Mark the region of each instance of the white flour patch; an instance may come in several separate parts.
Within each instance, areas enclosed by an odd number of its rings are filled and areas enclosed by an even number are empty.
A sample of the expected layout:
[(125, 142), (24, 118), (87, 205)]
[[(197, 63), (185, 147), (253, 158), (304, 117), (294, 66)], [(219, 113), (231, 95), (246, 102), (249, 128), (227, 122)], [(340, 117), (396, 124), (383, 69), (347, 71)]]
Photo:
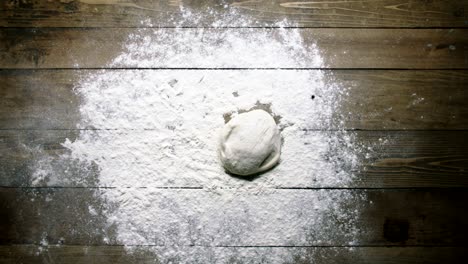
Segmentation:
[[(87, 79), (76, 90), (86, 99), (81, 108), (83, 122), (80, 126), (105, 130), (86, 130), (81, 132), (79, 140), (73, 142), (67, 141), (63, 145), (71, 150), (73, 158), (96, 163), (101, 171), (99, 178), (101, 187), (164, 187), (168, 186), (191, 187), (236, 187), (240, 186), (279, 187), (327, 187), (337, 185), (346, 186), (351, 179), (349, 174), (343, 175), (343, 170), (336, 168), (338, 159), (345, 159), (346, 165), (354, 164), (356, 156), (345, 146), (352, 137), (340, 132), (308, 131), (315, 128), (326, 129), (330, 126), (334, 109), (333, 105), (339, 98), (340, 89), (325, 83), (323, 73), (318, 71), (273, 71), (269, 70), (241, 71), (226, 71), (140, 70), (128, 71), (104, 71)], [(216, 151), (218, 135), (224, 123), (223, 114), (253, 107), (258, 103), (271, 104), (272, 113), (281, 116), (280, 126), (284, 140), (281, 165), (264, 176), (252, 182), (227, 176), (219, 164)], [(341, 152), (335, 151), (331, 148), (340, 148)], [(310, 95), (317, 95), (313, 101)]]
[(124, 48), (124, 52), (115, 58), (111, 65), (115, 67), (139, 67), (202, 68), (302, 68), (306, 67), (311, 68), (323, 66), (323, 60), (315, 44), (305, 45), (299, 29), (285, 28), (268, 29), (264, 28), (222, 29), (218, 28), (204, 29), (182, 28), (171, 28), (167, 29), (141, 29), (128, 37), (128, 43)]
[[(218, 249), (206, 246), (269, 246), (355, 244), (359, 239), (358, 226), (359, 208), (355, 207), (366, 199), (361, 193), (341, 190), (284, 190), (280, 188), (331, 187), (345, 187), (353, 184), (359, 146), (354, 145), (353, 135), (341, 130), (342, 123), (338, 118), (340, 102), (347, 92), (346, 88), (330, 81), (324, 72), (316, 70), (275, 70), (271, 69), (243, 70), (105, 70), (93, 72), (76, 84), (75, 91), (83, 100), (80, 109), (82, 120), (77, 127), (83, 129), (76, 140), (67, 140), (62, 145), (71, 152), (62, 159), (98, 167), (97, 186), (114, 188), (99, 192), (113, 206), (105, 211), (109, 225), (116, 226), (116, 240), (132, 251), (138, 245), (151, 245), (160, 262), (195, 263), (224, 263), (233, 259)], [(122, 53), (109, 65), (114, 67), (253, 68), (304, 67), (322, 67), (324, 62), (316, 45), (305, 45), (297, 29), (189, 29), (177, 28), (158, 31), (147, 29), (137, 30), (129, 36)], [(267, 106), (277, 118), (284, 141), (279, 166), (255, 179), (246, 180), (228, 176), (221, 167), (216, 155), (216, 140), (228, 114), (260, 106)], [(282, 251), (275, 255), (263, 256), (268, 263), (283, 262), (292, 257)], [(245, 254), (238, 252), (233, 258), (252, 260), (256, 255), (246, 249)], [(45, 180), (47, 165), (37, 169), (38, 181)], [(205, 247), (200, 252), (189, 247)], [(91, 206), (89, 212), (95, 214)]]

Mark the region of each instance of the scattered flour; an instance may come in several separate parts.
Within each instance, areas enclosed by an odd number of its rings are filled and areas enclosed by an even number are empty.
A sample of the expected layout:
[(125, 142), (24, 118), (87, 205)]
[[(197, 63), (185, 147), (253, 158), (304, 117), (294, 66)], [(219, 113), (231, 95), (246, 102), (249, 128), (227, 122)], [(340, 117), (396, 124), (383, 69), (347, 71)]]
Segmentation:
[[(305, 45), (298, 30), (287, 28), (265, 29), (260, 28), (240, 29), (219, 29), (216, 23), (212, 29), (177, 28), (156, 30), (150, 29), (136, 29), (124, 44), (123, 51), (109, 65), (113, 67), (202, 68), (197, 70), (170, 69), (112, 70), (92, 71), (75, 86), (75, 91), (82, 99), (80, 110), (82, 119), (77, 128), (83, 129), (75, 140), (67, 140), (62, 145), (71, 152), (62, 156), (62, 160), (81, 166), (95, 166), (98, 179), (94, 185), (112, 188), (100, 190), (99, 195), (112, 204), (105, 212), (108, 224), (116, 227), (116, 241), (135, 253), (140, 245), (151, 245), (150, 249), (161, 262), (188, 263), (225, 263), (233, 259), (258, 260), (260, 256), (266, 263), (281, 263), (294, 257), (290, 251), (275, 249), (268, 246), (293, 245), (331, 245), (338, 242), (351, 245), (359, 241), (359, 204), (367, 198), (358, 191), (312, 189), (299, 189), (309, 187), (345, 187), (353, 184), (359, 146), (353, 144), (353, 135), (343, 130), (338, 114), (340, 102), (347, 91), (321, 70), (274, 69), (281, 67), (322, 67), (324, 62), (316, 45)], [(241, 111), (262, 106), (267, 107), (278, 119), (284, 141), (280, 163), (275, 169), (249, 181), (227, 175), (219, 164), (216, 151), (217, 136), (224, 123), (226, 114), (235, 116)], [(46, 163), (37, 165), (37, 182), (43, 182), (51, 168)], [(209, 247), (209, 246), (267, 246), (256, 250), (249, 248), (243, 250)], [(94, 182), (81, 179), (79, 183), (86, 185)], [(92, 216), (97, 213), (93, 207), (88, 207)], [(190, 11), (186, 10), (187, 19), (192, 19)], [(238, 18), (249, 23), (248, 18)]]
[[(78, 140), (65, 142), (64, 146), (72, 150), (72, 157), (84, 161), (96, 163), (101, 171), (99, 177), (100, 187), (159, 187), (170, 186), (189, 187), (200, 186), (205, 187), (214, 186), (221, 187), (246, 185), (296, 187), (346, 185), (353, 177), (344, 171), (336, 169), (334, 162), (344, 158), (345, 164), (353, 166), (356, 158), (354, 153), (345, 150), (352, 148), (352, 136), (342, 132), (320, 132), (313, 129), (327, 129), (332, 126), (332, 117), (341, 93), (340, 87), (326, 83), (324, 73), (319, 71), (263, 70), (240, 71), (236, 70), (110, 70), (97, 73), (78, 84), (76, 90), (84, 99), (81, 109), (83, 120), (79, 128), (95, 128), (82, 131)], [(217, 137), (224, 124), (224, 114), (254, 107), (258, 102), (271, 105), (272, 112), (281, 117), (280, 123), (284, 140), (281, 165), (270, 172), (271, 176), (261, 177), (258, 181), (248, 182), (227, 176), (219, 165), (216, 152)], [(323, 159), (331, 153), (337, 156)], [(342, 151), (332, 151), (338, 147)], [(317, 96), (313, 101), (311, 95)]]

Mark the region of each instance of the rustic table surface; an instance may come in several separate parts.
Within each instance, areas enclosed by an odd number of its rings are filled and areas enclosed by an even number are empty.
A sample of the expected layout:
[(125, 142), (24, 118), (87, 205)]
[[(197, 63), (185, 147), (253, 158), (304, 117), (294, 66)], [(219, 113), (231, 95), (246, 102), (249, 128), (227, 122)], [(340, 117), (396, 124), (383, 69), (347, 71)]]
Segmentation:
[[(313, 186), (280, 186), (260, 199), (303, 199), (304, 204), (308, 202), (308, 192), (348, 192), (365, 194), (372, 203), (352, 204), (350, 210), (359, 210), (359, 225), (367, 229), (358, 235), (357, 244), (350, 244), (346, 235), (336, 232), (331, 242), (324, 243), (317, 240), (267, 243), (263, 241), (228, 241), (221, 245), (183, 245), (201, 254), (230, 255), (229, 263), (260, 263), (265, 254), (297, 254), (288, 262), (301, 263), (465, 263), (468, 249), (468, 190), (468, 1), (452, 0), (351, 0), (331, 1), (244, 0), (160, 1), (132, 0), (125, 1), (103, 0), (50, 1), (43, 0), (3, 0), (0, 6), (0, 263), (158, 263), (158, 256), (151, 248), (165, 245), (138, 245), (140, 250), (129, 252), (104, 227), (106, 220), (104, 214), (88, 212), (89, 204), (99, 208), (101, 202), (93, 195), (100, 186), (92, 182), (79, 186), (72, 183), (56, 186), (32, 184), (35, 163), (41, 155), (54, 156), (66, 151), (61, 143), (77, 138), (82, 129), (75, 128), (80, 119), (79, 107), (82, 99), (73, 91), (73, 84), (85, 76), (104, 69), (110, 71), (109, 61), (121, 50), (118, 44), (136, 29), (146, 27), (149, 35), (178, 26), (188, 29), (206, 27), (205, 35), (215, 31), (265, 30), (254, 24), (235, 24), (213, 29), (212, 23), (218, 18), (208, 16), (200, 21), (186, 21), (181, 13), (180, 5), (201, 13), (209, 8), (219, 15), (235, 11), (266, 24), (284, 19), (294, 22), (300, 33), (305, 42), (315, 42), (320, 48), (326, 63), (319, 65), (288, 65), (277, 67), (230, 65), (212, 65), (201, 70), (248, 70), (253, 67), (271, 70), (299, 70), (331, 72), (340, 83), (352, 83), (354, 88), (342, 108), (345, 113), (353, 112), (352, 116), (342, 116), (344, 129), (353, 130), (359, 144), (376, 146), (381, 138), (392, 138), (389, 144), (374, 150), (373, 160), (361, 160), (357, 170), (358, 180), (347, 186), (328, 186), (324, 189)], [(167, 186), (158, 190), (165, 196), (203, 196), (203, 186)], [(142, 69), (146, 71), (177, 70), (200, 70), (197, 65), (167, 67), (156, 65)], [(290, 220), (298, 225), (308, 220), (307, 212), (300, 219)], [(138, 68), (134, 65), (119, 65), (122, 72)], [(423, 103), (413, 104), (415, 94), (425, 99)], [(72, 173), (78, 178), (81, 172), (76, 168)], [(279, 28), (272, 26), (268, 29), (274, 34)], [(318, 128), (310, 133), (327, 132)]]

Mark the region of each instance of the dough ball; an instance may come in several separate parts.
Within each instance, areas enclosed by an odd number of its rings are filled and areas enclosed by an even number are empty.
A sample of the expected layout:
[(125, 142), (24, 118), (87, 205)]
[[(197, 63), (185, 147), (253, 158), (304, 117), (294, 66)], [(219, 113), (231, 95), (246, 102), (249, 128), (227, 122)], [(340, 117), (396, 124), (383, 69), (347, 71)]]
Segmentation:
[(229, 121), (223, 128), (221, 132), (218, 149), (219, 157), (224, 168), (230, 172), (237, 175), (249, 175), (261, 172), (270, 169), (279, 161), (281, 144), (281, 136), (276, 124), (272, 116), (264, 110), (254, 110), (249, 112), (240, 114)]

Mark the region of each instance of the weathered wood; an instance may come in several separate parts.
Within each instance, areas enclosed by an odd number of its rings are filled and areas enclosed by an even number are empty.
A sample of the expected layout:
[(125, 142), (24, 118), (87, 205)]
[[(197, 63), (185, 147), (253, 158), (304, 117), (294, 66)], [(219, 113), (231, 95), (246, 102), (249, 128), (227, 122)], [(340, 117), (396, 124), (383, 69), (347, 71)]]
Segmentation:
[[(344, 122), (339, 126), (349, 129), (379, 130), (384, 129), (468, 129), (468, 94), (466, 90), (468, 83), (468, 71), (432, 71), (345, 70), (326, 71), (328, 82), (340, 84), (343, 88), (348, 90), (348, 95), (344, 97), (334, 119)], [(76, 129), (80, 120), (79, 106), (84, 100), (72, 90), (83, 78), (104, 73), (100, 71), (82, 70), (46, 70), (32, 71), (2, 70), (0, 74), (0, 82), (2, 86), (0, 90), (0, 129)], [(145, 70), (145, 74), (162, 74), (179, 79), (184, 79), (184, 71), (175, 71)], [(201, 76), (229, 75), (235, 71), (206, 71), (197, 71)], [(321, 123), (309, 129), (332, 129), (338, 127), (324, 127)], [(320, 100), (310, 100), (311, 104), (320, 104)], [(316, 93), (317, 98), (323, 95)], [(101, 130), (106, 127), (96, 127)]]
[(50, 72), (12, 71), (0, 71), (0, 81), (1, 85), (0, 94), (0, 128), (5, 129), (12, 128), (49, 129), (75, 128), (80, 117), (79, 112), (79, 107), (80, 99), (73, 90), (75, 81), (78, 81), (80, 74), (64, 71), (58, 74)]
[[(45, 180), (53, 185), (76, 186), (98, 186), (98, 171), (96, 167), (80, 163), (76, 160), (60, 157), (67, 152), (61, 144), (68, 138), (74, 140), (79, 134), (79, 130), (19, 131), (0, 130), (0, 168), (0, 185), (5, 186), (28, 186), (35, 182), (40, 185), (43, 185)], [(43, 168), (44, 175), (38, 175)]]
[[(213, 60), (208, 66), (204, 60), (196, 59), (182, 59), (169, 62), (156, 56), (145, 55), (146, 62), (143, 67), (160, 68), (198, 68), (327, 68), (379, 68), (468, 69), (468, 30), (463, 29), (290, 29), (204, 29), (203, 34), (193, 34), (189, 41), (205, 49), (208, 35), (212, 43), (222, 44), (226, 41), (225, 34), (235, 33), (240, 38), (249, 38), (259, 33), (270, 35), (272, 39), (280, 37), (281, 30), (297, 30), (304, 38), (304, 45), (317, 44), (324, 59), (325, 65), (312, 61), (307, 63), (291, 62), (286, 66), (283, 61), (257, 62)], [(72, 68), (141, 67), (140, 63), (124, 61), (111, 65), (110, 62), (122, 52), (122, 46), (129, 35), (135, 33), (132, 42), (137, 43), (145, 37), (152, 37), (155, 44), (166, 35), (174, 36), (175, 32), (201, 32), (200, 29), (127, 29), (112, 30), (100, 28), (91, 28), (17, 29), (5, 28), (0, 30), (0, 68)], [(235, 50), (240, 55), (245, 49)], [(176, 51), (181, 59), (184, 53)], [(172, 41), (166, 45), (173, 45)], [(208, 54), (214, 52), (209, 49)]]
[[(418, 246), (467, 246), (467, 228), (465, 204), (468, 194), (466, 190), (453, 189), (413, 190), (265, 190), (257, 192), (248, 189), (220, 190), (128, 189), (92, 189), (82, 188), (74, 189), (52, 188), (30, 189), (0, 188), (0, 213), (0, 244), (40, 243), (74, 245), (145, 245), (170, 246), (336, 246), (354, 245), (371, 246), (405, 245)], [(115, 234), (117, 226), (108, 223), (106, 213), (115, 210), (129, 219), (129, 227), (120, 226), (119, 232), (129, 232), (133, 225), (139, 230), (138, 235), (145, 238), (144, 243), (139, 240), (119, 241)], [(105, 203), (106, 197), (116, 197), (125, 194), (126, 202), (144, 197), (149, 203), (137, 203), (130, 206), (122, 204), (112, 205), (112, 199)], [(153, 212), (152, 217), (131, 219), (132, 215), (142, 214), (149, 211)]]
[[(462, 263), (465, 259), (466, 248), (460, 247), (379, 247), (321, 248), (284, 248), (279, 247), (271, 248), (266, 247), (246, 248), (226, 248), (182, 247), (178, 249), (180, 255), (170, 260), (185, 261), (195, 263), (252, 263), (248, 261), (256, 261), (263, 260), (267, 263), (308, 264), (308, 263), (325, 264), (330, 263), (330, 259), (342, 263), (371, 264), (379, 263), (396, 264), (414, 264), (425, 263), (429, 264), (450, 263)], [(43, 247), (32, 245), (15, 245), (11, 246), (0, 246), (0, 263), (5, 264), (28, 263), (33, 264), (38, 263), (73, 263), (77, 264), (104, 263), (124, 264), (159, 263), (158, 256), (171, 252), (172, 248), (158, 247), (130, 247), (126, 249), (121, 246), (49, 246)]]
[[(201, 181), (175, 174), (172, 183), (138, 189), (126, 188), (117, 189), (87, 188), (100, 186), (98, 175), (100, 168), (95, 164), (83, 164), (68, 157), (61, 142), (79, 137), (80, 105), (84, 100), (72, 91), (75, 82), (95, 71), (39, 71), (3, 70), (0, 74), (0, 185), (14, 188), (0, 188), (0, 245), (0, 263), (159, 263), (158, 256), (172, 252), (171, 262), (178, 263), (187, 255), (193, 257), (191, 263), (249, 262), (322, 263), (338, 262), (349, 263), (464, 263), (468, 246), (465, 201), (467, 197), (468, 131), (388, 131), (406, 129), (468, 129), (467, 71), (419, 71), (339, 70), (330, 72), (330, 78), (349, 88), (349, 95), (340, 107), (337, 120), (344, 120), (346, 129), (388, 130), (354, 132), (355, 151), (359, 161), (355, 180), (345, 185), (320, 186), (316, 181), (319, 170), (304, 170), (308, 177), (293, 177), (280, 167), (244, 186), (227, 177), (216, 190), (210, 178)], [(111, 27), (211, 27), (214, 20), (221, 27), (260, 27), (286, 18), (300, 27), (466, 27), (468, 1), (412, 1), (382, 0), (294, 2), (290, 1), (161, 1), (43, 1), (3, 1), (0, 5), (0, 27), (29, 27), (0, 30), (0, 68), (20, 69), (53, 68), (137, 68), (142, 66), (130, 63), (110, 64), (123, 51), (128, 35), (135, 32), (140, 37), (175, 33), (175, 29), (105, 29)], [(148, 68), (307, 68), (468, 69), (468, 33), (466, 29), (300, 29), (306, 45), (317, 43), (326, 65), (272, 64), (233, 62), (205, 65), (199, 60), (188, 65), (175, 63), (165, 65), (154, 59)], [(147, 198), (151, 205), (136, 209), (137, 214), (148, 211), (157, 211), (157, 215), (136, 227), (149, 226), (141, 231), (152, 246), (137, 246), (130, 252), (122, 248), (115, 225), (110, 225), (107, 212), (115, 210), (129, 211), (128, 207), (112, 203), (115, 192), (128, 192), (130, 201), (137, 196)], [(219, 32), (235, 32), (246, 37), (253, 33), (246, 29), (208, 29), (205, 34), (216, 37)], [(307, 189), (318, 187), (345, 188), (404, 188), (388, 190), (350, 189), (341, 190)], [(305, 138), (334, 132), (306, 130), (302, 131)], [(276, 38), (281, 29), (254, 29)], [(180, 3), (196, 15), (189, 18), (182, 18)], [(326, 201), (334, 200), (332, 208), (319, 207)], [(339, 155), (341, 150), (330, 148), (328, 155)], [(191, 41), (202, 44), (202, 39), (195, 37)], [(248, 21), (241, 19), (241, 14), (252, 18)], [(74, 188), (51, 188), (46, 186), (65, 186)], [(410, 189), (435, 186), (437, 189)], [(347, 163), (334, 164), (346, 168)], [(214, 70), (209, 74), (223, 74)]]
[[(466, 27), (467, 16), (466, 11), (468, 7), (465, 1), (448, 0), (442, 1), (412, 1), (384, 0), (374, 1), (370, 0), (350, 1), (292, 1), (288, 0), (228, 1), (213, 0), (193, 1), (186, 0), (180, 1), (148, 1), (142, 0), (122, 1), (110, 0), (49, 1), (45, 0), (37, 1), (10, 1), (3, 1), (0, 7), (0, 26), (7, 27), (134, 27), (152, 26), (157, 27), (190, 26), (211, 26), (213, 22), (225, 21), (224, 26), (251, 26), (272, 25), (276, 22), (286, 19), (299, 26), (314, 27)], [(183, 17), (183, 12), (188, 10), (201, 20), (192, 18), (188, 19)], [(232, 18), (242, 15), (250, 17), (250, 21), (241, 21)]]
[[(255, 184), (266, 184), (271, 187), (282, 188), (314, 188), (319, 187), (358, 188), (375, 188), (468, 187), (468, 150), (468, 131), (358, 131), (351, 133), (354, 135), (353, 144), (360, 147), (354, 150), (358, 164), (353, 173), (356, 177), (350, 182), (326, 184), (320, 180), (325, 177), (334, 177), (320, 168), (324, 160), (315, 160), (314, 165), (303, 169), (301, 176), (289, 171), (286, 163), (295, 155), (284, 156), (284, 165), (255, 180)], [(99, 187), (99, 169), (96, 165), (83, 164), (65, 155), (68, 151), (61, 145), (67, 138), (73, 141), (79, 136), (80, 130), (60, 130), (48, 131), (34, 130), (28, 131), (0, 130), (0, 185), (13, 187), (24, 186), (78, 186)], [(156, 182), (158, 187), (192, 187), (200, 188), (214, 185), (217, 180), (207, 176), (195, 179), (183, 173), (170, 176), (170, 184), (163, 180)], [(223, 188), (228, 188), (246, 184), (238, 179), (221, 175)], [(328, 136), (327, 132), (315, 131), (306, 131), (303, 136), (307, 139)], [(333, 157), (340, 156), (344, 146), (337, 146), (328, 150), (323, 154)], [(344, 160), (334, 165), (338, 168), (346, 168), (351, 166)], [(140, 132), (130, 131), (137, 138)], [(301, 155), (299, 151), (296, 155)]]
[(348, 95), (341, 104), (340, 111), (341, 116), (338, 120), (344, 120), (346, 128), (369, 129), (468, 129), (468, 93), (466, 92), (468, 72), (464, 71), (361, 71), (332, 71), (336, 83), (341, 84), (345, 87), (350, 87)]

